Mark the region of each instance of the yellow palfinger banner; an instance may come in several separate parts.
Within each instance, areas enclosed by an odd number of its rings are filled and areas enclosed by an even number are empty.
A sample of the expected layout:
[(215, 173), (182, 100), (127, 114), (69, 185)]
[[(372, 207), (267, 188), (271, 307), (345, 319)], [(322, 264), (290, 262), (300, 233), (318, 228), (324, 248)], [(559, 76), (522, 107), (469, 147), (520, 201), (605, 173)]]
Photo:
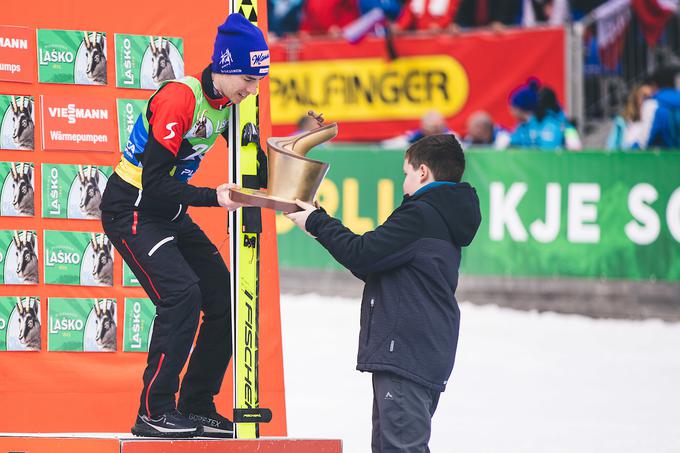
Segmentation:
[(296, 123), (302, 113), (311, 107), (336, 121), (349, 121), (404, 119), (419, 117), (431, 110), (437, 110), (447, 117), (457, 114), (464, 106), (469, 94), (468, 77), (462, 65), (454, 58), (444, 55), (406, 57), (390, 62), (380, 58), (304, 61), (292, 63), (278, 63), (271, 68), (271, 91), (272, 119), (274, 123)]

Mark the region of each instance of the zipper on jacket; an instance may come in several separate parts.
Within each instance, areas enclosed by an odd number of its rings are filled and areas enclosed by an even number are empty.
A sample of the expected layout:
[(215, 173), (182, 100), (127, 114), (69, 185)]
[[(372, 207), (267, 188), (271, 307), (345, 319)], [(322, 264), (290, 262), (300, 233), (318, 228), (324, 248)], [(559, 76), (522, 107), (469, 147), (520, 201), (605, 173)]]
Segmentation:
[(365, 344), (368, 344), (370, 337), (372, 320), (373, 310), (375, 302), (375, 298), (371, 298), (370, 303), (369, 313), (368, 322), (367, 333), (366, 337)]

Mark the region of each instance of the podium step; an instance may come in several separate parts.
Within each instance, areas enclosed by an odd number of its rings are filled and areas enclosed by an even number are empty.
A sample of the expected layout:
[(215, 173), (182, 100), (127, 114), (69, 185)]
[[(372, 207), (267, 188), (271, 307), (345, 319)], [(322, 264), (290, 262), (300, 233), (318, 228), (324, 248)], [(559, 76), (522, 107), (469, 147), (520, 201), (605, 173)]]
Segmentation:
[(0, 434), (0, 452), (5, 453), (152, 453), (272, 453), (342, 453), (342, 440), (310, 439), (264, 438), (251, 440), (224, 440), (201, 438), (194, 439), (172, 440), (133, 437), (129, 434), (89, 433), (76, 434), (66, 433), (54, 433), (50, 434)]

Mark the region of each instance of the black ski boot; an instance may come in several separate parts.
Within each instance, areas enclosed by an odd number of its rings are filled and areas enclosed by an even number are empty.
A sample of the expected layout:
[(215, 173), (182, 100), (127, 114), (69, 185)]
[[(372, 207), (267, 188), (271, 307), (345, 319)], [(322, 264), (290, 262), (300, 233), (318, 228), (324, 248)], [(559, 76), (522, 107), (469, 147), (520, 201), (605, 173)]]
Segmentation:
[(192, 412), (184, 412), (188, 419), (199, 424), (203, 430), (202, 436), (206, 437), (223, 438), (233, 438), (233, 423), (228, 419), (215, 412), (201, 414), (197, 414)]
[(195, 421), (191, 420), (177, 411), (174, 410), (153, 418), (146, 415), (138, 415), (135, 424), (131, 430), (132, 434), (136, 436), (151, 437), (174, 438), (190, 438), (203, 435), (203, 430), (202, 425)]

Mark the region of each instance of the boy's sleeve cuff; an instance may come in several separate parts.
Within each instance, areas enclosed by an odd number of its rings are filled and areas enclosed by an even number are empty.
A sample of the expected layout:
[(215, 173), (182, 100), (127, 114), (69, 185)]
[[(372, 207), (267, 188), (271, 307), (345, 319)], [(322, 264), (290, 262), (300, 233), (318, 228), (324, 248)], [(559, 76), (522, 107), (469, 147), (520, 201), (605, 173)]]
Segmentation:
[(317, 209), (311, 213), (308, 217), (305, 223), (305, 230), (309, 233), (316, 237), (317, 236), (316, 231), (318, 229), (322, 214), (325, 214), (325, 211), (322, 209)]

